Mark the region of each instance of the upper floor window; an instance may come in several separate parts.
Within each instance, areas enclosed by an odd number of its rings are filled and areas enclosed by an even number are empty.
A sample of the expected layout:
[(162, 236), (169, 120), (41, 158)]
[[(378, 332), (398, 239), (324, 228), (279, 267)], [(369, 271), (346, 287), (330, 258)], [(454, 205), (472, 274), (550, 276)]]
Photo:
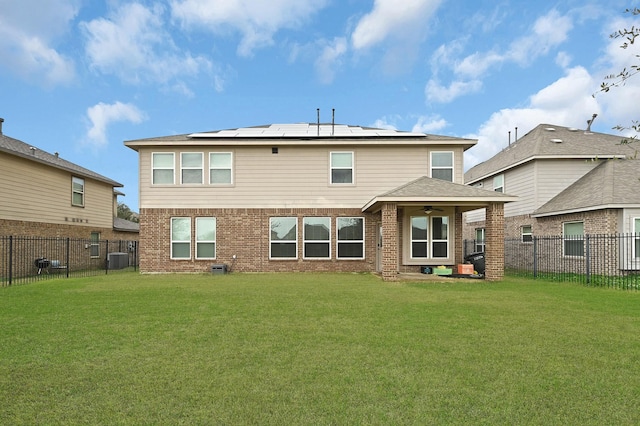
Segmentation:
[(195, 243), (196, 259), (214, 259), (216, 256), (216, 217), (196, 217), (196, 239)]
[(175, 217), (171, 219), (171, 253), (170, 255), (171, 259), (191, 259), (191, 218), (187, 217)]
[(270, 220), (270, 258), (291, 259), (297, 259), (297, 217), (272, 217)]
[(578, 222), (569, 222), (563, 223), (563, 243), (564, 256), (575, 256), (580, 257), (584, 256), (584, 223), (580, 221)]
[(330, 152), (331, 184), (352, 184), (354, 181), (354, 152)]
[(532, 226), (530, 225), (525, 225), (521, 227), (521, 241), (524, 243), (532, 242), (533, 241), (532, 230)]
[(232, 166), (233, 160), (231, 152), (213, 152), (209, 154), (209, 180), (210, 184), (232, 184)]
[(330, 243), (331, 237), (331, 232), (330, 217), (305, 217), (303, 220), (303, 238), (304, 258), (321, 258), (326, 259), (331, 257)]
[(75, 177), (72, 177), (72, 205), (75, 206), (84, 207), (85, 183), (84, 179)]
[(431, 177), (451, 182), (453, 182), (454, 171), (453, 168), (453, 152), (431, 152)]
[(504, 193), (504, 176), (502, 173), (501, 175), (495, 176), (493, 179), (493, 190), (496, 192)]
[(360, 259), (364, 258), (364, 218), (360, 217), (340, 217), (336, 219), (337, 235), (337, 259)]
[(152, 184), (174, 184), (174, 153), (152, 153)]
[(181, 184), (203, 184), (203, 153), (181, 153)]

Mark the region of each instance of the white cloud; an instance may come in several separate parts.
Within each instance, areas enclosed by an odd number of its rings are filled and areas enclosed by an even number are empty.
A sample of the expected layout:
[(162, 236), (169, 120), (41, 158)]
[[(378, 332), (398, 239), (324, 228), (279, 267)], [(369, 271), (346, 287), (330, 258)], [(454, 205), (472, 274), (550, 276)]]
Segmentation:
[(111, 123), (118, 122), (122, 122), (141, 123), (145, 118), (145, 114), (141, 111), (133, 104), (117, 102), (110, 104), (106, 104), (101, 102), (87, 109), (87, 115), (91, 125), (87, 133), (86, 143), (98, 147), (108, 144), (107, 135), (107, 128)]
[(56, 49), (56, 41), (69, 30), (72, 21), (78, 13), (79, 7), (77, 0), (51, 0), (44, 2), (37, 0), (23, 0), (19, 2), (11, 1), (3, 1), (1, 5), (2, 12), (0, 16), (0, 66), (7, 68), (16, 74), (28, 80), (36, 81), (46, 86), (51, 86), (70, 83), (75, 77), (75, 66), (73, 60), (63, 53)]
[(464, 81), (460, 80), (451, 82), (448, 86), (441, 85), (437, 80), (430, 79), (425, 88), (425, 94), (428, 102), (448, 103), (461, 96), (467, 95), (472, 93), (476, 93), (482, 89), (482, 82), (479, 80)]
[(600, 113), (601, 107), (591, 95), (594, 81), (586, 69), (582, 67), (575, 67), (567, 70), (564, 76), (531, 96), (528, 104), (523, 108), (503, 109), (492, 114), (488, 120), (482, 124), (477, 134), (466, 136), (479, 140), (478, 145), (465, 153), (465, 167), (470, 167), (491, 157), (507, 146), (509, 141), (509, 132), (511, 132), (511, 141), (515, 142), (516, 134), (520, 137), (539, 124), (543, 123), (580, 128), (585, 128), (587, 119), (591, 118), (593, 113)]
[(352, 45), (356, 50), (369, 48), (382, 42), (389, 38), (414, 39), (422, 34), (427, 26), (425, 22), (439, 7), (441, 0), (405, 0), (401, 2), (394, 0), (376, 0), (372, 11), (360, 19), (352, 35)]
[(198, 27), (215, 33), (238, 32), (243, 35), (237, 50), (240, 56), (251, 56), (254, 50), (273, 44), (273, 37), (275, 33), (284, 28), (299, 28), (306, 22), (308, 18), (326, 5), (327, 0), (275, 0), (265, 1), (243, 0), (171, 0), (171, 15), (185, 27)]
[(347, 51), (347, 42), (345, 38), (337, 37), (331, 42), (325, 44), (320, 55), (315, 62), (315, 68), (321, 82), (325, 84), (329, 84), (334, 80), (336, 69), (341, 65), (341, 59)]
[(159, 5), (149, 8), (137, 3), (123, 4), (108, 18), (100, 18), (81, 23), (86, 39), (86, 53), (93, 68), (105, 74), (114, 74), (124, 81), (131, 83), (152, 82), (167, 83), (172, 80), (187, 76), (196, 76), (201, 73), (212, 71), (212, 64), (205, 58), (200, 56), (194, 57), (188, 52), (181, 52), (175, 45), (170, 35), (165, 29), (166, 23), (163, 19), (164, 9)]
[(447, 121), (438, 115), (432, 116), (420, 116), (415, 124), (412, 129), (413, 132), (432, 133), (440, 132), (449, 125), (448, 124)]

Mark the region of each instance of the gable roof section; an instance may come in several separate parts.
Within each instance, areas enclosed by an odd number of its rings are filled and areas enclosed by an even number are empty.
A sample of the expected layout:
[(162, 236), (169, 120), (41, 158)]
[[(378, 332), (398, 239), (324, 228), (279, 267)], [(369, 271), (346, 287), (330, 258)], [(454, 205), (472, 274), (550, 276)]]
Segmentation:
[(491, 158), (469, 169), (465, 174), (465, 183), (472, 184), (520, 165), (538, 159), (556, 159), (627, 158), (635, 156), (636, 148), (633, 144), (622, 144), (623, 136), (612, 135), (547, 124), (541, 124)]
[(327, 123), (318, 124), (310, 123), (295, 123), (293, 124), (276, 124), (178, 135), (125, 141), (125, 145), (135, 150), (145, 146), (206, 145), (271, 145), (275, 141), (280, 145), (376, 145), (381, 144), (404, 145), (461, 145), (466, 150), (477, 144), (477, 140), (412, 132), (358, 126)]
[(2, 152), (19, 157), (55, 168), (67, 171), (77, 176), (87, 178), (106, 183), (115, 187), (123, 187), (123, 185), (115, 181), (90, 170), (63, 159), (56, 155), (53, 155), (34, 146), (13, 138), (0, 133), (0, 152)]
[(516, 201), (518, 197), (496, 192), (424, 176), (376, 197), (370, 201), (363, 207), (362, 211), (376, 211), (385, 202), (394, 202), (408, 204), (422, 205), (427, 204), (454, 205), (462, 207), (466, 207), (470, 210), (485, 206), (492, 202), (506, 203), (507, 202)]
[(634, 159), (621, 160), (616, 159), (604, 161), (580, 179), (533, 212), (532, 217), (538, 217), (609, 208), (640, 208), (640, 159)]
[(140, 228), (139, 223), (134, 222), (118, 217), (114, 217), (114, 221), (113, 226), (114, 230), (125, 232), (139, 232)]

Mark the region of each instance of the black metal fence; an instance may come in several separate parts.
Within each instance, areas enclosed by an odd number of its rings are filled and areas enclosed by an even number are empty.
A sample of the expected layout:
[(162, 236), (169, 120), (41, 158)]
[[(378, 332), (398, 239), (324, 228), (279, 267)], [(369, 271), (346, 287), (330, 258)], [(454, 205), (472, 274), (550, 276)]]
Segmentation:
[(0, 286), (6, 286), (20, 284), (51, 278), (89, 276), (130, 269), (138, 270), (138, 242), (134, 240), (95, 240), (64, 238), (7, 236), (0, 236)]
[[(569, 237), (553, 236), (530, 237), (528, 241), (517, 238), (505, 238), (505, 274), (559, 281), (571, 281), (590, 286), (598, 286), (640, 290), (640, 234), (635, 234), (616, 234), (573, 236)], [(464, 255), (472, 252), (483, 243), (473, 240), (464, 240)]]

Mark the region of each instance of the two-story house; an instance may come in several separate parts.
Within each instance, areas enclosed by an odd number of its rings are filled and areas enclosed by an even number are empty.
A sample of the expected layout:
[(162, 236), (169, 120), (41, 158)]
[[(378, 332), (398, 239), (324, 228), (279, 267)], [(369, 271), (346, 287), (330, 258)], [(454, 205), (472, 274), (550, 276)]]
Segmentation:
[(329, 271), (380, 272), (385, 279), (394, 280), (399, 272), (418, 272), (423, 265), (452, 265), (462, 262), (462, 212), (483, 207), (489, 210), (486, 279), (501, 279), (503, 272), (503, 205), (515, 197), (463, 185), (463, 152), (476, 144), (474, 140), (346, 125), (302, 123), (269, 125), (126, 141), (125, 145), (139, 152), (140, 198), (140, 272), (205, 272), (214, 264), (227, 265), (234, 271)]
[[(490, 159), (472, 168), (465, 173), (465, 181), (469, 186), (517, 195), (518, 200), (504, 207), (505, 236), (509, 238), (519, 238), (522, 243), (531, 243), (533, 236), (561, 236), (568, 239), (590, 234), (640, 233), (640, 162), (637, 158), (638, 143), (624, 143), (621, 136), (592, 132), (589, 127), (585, 130), (548, 124), (541, 124)], [(464, 228), (465, 239), (476, 240), (476, 250), (483, 250), (486, 230), (485, 211), (481, 209), (465, 213)], [(640, 259), (640, 248), (638, 254), (630, 257)], [(577, 254), (565, 252), (561, 256)]]
[(115, 189), (124, 186), (113, 180), (61, 158), (57, 153), (51, 154), (32, 145), (5, 135), (2, 130), (3, 119), (0, 119), (0, 201), (0, 236), (10, 236), (62, 237), (95, 240), (138, 240), (138, 225), (116, 218), (117, 196), (123, 194)]

